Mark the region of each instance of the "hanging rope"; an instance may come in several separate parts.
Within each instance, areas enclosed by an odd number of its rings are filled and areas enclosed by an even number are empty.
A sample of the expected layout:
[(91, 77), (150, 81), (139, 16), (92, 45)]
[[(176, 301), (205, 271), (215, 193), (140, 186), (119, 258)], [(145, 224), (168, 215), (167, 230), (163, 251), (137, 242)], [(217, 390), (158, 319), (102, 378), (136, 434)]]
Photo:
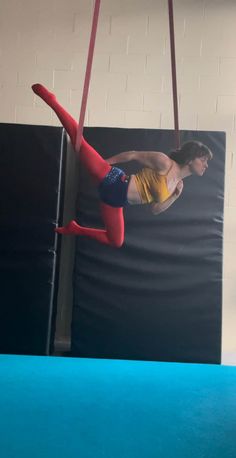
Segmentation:
[(84, 121), (86, 109), (91, 73), (92, 64), (94, 51), (96, 36), (98, 21), (100, 4), (100, 0), (95, 0), (95, 3), (93, 17), (91, 33), (89, 47), (87, 62), (83, 91), (82, 98), (78, 129), (76, 139), (76, 151), (78, 152), (80, 148), (82, 136), (84, 125)]
[[(82, 136), (84, 125), (84, 121), (87, 103), (89, 86), (90, 82), (93, 57), (95, 44), (98, 21), (100, 5), (101, 0), (95, 0), (95, 2), (91, 32), (88, 55), (84, 84), (81, 106), (78, 129), (76, 139), (76, 151), (79, 151), (81, 143)], [(176, 148), (178, 149), (180, 146), (180, 134), (179, 130), (178, 109), (177, 83), (176, 70), (175, 45), (174, 23), (173, 10), (173, 0), (168, 0), (169, 18), (170, 43), (171, 55), (172, 79), (173, 98), (174, 116), (175, 136)]]
[(176, 68), (175, 45), (174, 22), (173, 6), (173, 2), (172, 0), (168, 0), (169, 18), (169, 22), (170, 42), (171, 56), (172, 78), (173, 101), (174, 113), (175, 138), (176, 148), (179, 149), (180, 147), (180, 134), (179, 129), (178, 108), (178, 104), (177, 85)]

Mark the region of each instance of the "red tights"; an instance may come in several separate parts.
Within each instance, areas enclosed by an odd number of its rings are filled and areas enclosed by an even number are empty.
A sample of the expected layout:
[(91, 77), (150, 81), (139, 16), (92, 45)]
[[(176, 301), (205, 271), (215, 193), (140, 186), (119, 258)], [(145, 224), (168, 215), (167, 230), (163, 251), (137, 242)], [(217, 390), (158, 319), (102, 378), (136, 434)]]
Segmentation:
[[(122, 246), (124, 239), (124, 227), (123, 208), (118, 208), (112, 207), (104, 203), (101, 203), (101, 213), (105, 228), (106, 229), (97, 229), (80, 226), (77, 222), (73, 220), (63, 227), (56, 228), (56, 231), (61, 234), (67, 234), (84, 235), (94, 239), (102, 243), (118, 247)], [(78, 124), (64, 109), (58, 102), (54, 94), (48, 91), (45, 87), (40, 84), (36, 84), (32, 86), (33, 91), (47, 103), (51, 107), (58, 117), (69, 136), (74, 147), (75, 147)], [(79, 155), (81, 161), (92, 175), (96, 184), (100, 183), (110, 170), (111, 166), (96, 152), (94, 148), (87, 143), (82, 136), (82, 140)]]

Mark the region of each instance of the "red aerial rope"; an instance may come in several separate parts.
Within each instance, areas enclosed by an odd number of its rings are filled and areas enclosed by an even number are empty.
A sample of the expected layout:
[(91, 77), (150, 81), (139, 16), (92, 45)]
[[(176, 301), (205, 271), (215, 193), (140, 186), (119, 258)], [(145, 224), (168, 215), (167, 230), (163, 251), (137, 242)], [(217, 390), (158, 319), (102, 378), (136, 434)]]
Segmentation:
[(83, 130), (88, 94), (91, 72), (95, 43), (96, 35), (98, 20), (100, 4), (100, 0), (95, 0), (95, 3), (93, 17), (91, 33), (89, 47), (87, 62), (83, 91), (82, 98), (78, 129), (76, 139), (76, 146), (75, 148), (78, 153), (80, 148)]
[[(76, 151), (79, 151), (81, 142), (85, 116), (88, 94), (91, 72), (95, 43), (98, 20), (100, 4), (100, 0), (95, 0), (95, 3), (90, 41), (88, 55), (82, 98), (78, 129), (76, 139)], [(174, 114), (175, 133), (176, 139), (176, 148), (180, 148), (180, 135), (179, 131), (178, 110), (177, 84), (176, 71), (175, 46), (174, 26), (173, 9), (173, 0), (168, 0), (169, 16), (170, 41), (171, 55), (172, 77), (173, 98)]]
[(176, 148), (179, 149), (180, 147), (180, 134), (179, 130), (178, 109), (178, 105), (177, 84), (176, 69), (175, 46), (174, 21), (173, 6), (173, 2), (172, 0), (168, 0), (169, 16), (169, 22), (170, 40), (171, 56), (172, 78), (173, 99), (174, 115), (175, 134)]

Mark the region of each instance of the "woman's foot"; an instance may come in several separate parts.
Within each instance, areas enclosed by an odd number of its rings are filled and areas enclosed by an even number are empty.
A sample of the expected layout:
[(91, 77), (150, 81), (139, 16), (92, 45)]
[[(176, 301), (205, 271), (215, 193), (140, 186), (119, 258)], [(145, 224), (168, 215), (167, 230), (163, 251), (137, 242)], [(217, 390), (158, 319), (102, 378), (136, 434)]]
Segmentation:
[(32, 89), (35, 94), (39, 96), (44, 100), (47, 102), (50, 100), (56, 100), (56, 96), (51, 92), (48, 91), (47, 88), (42, 85), (42, 84), (37, 83), (33, 85), (32, 84)]
[(81, 234), (81, 226), (78, 225), (75, 220), (71, 220), (66, 226), (62, 227), (55, 228), (55, 232), (59, 233), (60, 234), (66, 235), (71, 234)]

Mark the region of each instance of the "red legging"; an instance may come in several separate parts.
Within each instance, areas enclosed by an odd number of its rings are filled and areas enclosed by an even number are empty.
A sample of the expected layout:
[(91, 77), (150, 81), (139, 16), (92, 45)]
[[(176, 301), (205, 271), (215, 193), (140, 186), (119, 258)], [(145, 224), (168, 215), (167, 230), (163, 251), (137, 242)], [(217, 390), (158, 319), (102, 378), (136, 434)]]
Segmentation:
[[(73, 220), (64, 227), (60, 227), (55, 230), (59, 233), (66, 234), (85, 235), (102, 243), (118, 247), (122, 246), (124, 239), (124, 227), (123, 208), (118, 208), (112, 207), (104, 203), (101, 203), (101, 213), (105, 228), (106, 229), (97, 229), (80, 226), (77, 222)], [(33, 91), (39, 96), (51, 107), (58, 117), (68, 134), (75, 149), (76, 138), (78, 126), (77, 122), (64, 109), (58, 102), (54, 94), (48, 91), (45, 87), (40, 84), (36, 84), (32, 86)], [(94, 178), (96, 185), (100, 183), (110, 170), (111, 166), (87, 143), (82, 136), (82, 140), (79, 155), (80, 159)]]

